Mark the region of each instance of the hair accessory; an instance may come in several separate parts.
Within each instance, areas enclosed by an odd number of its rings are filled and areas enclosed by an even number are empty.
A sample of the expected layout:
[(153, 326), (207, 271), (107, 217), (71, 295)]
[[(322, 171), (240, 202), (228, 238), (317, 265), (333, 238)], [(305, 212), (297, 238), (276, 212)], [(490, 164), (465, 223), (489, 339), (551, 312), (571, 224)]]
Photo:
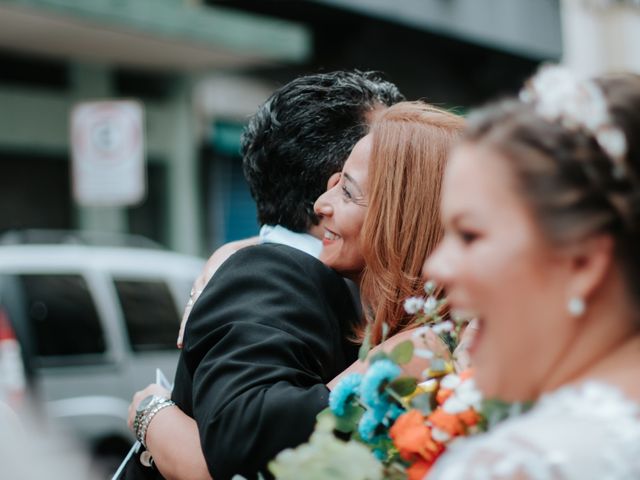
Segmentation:
[(581, 317), (585, 313), (586, 309), (586, 305), (583, 299), (579, 297), (575, 296), (569, 299), (567, 306), (568, 310), (572, 317)]
[(559, 121), (564, 127), (570, 130), (581, 130), (591, 135), (613, 163), (613, 176), (618, 179), (624, 178), (627, 174), (625, 163), (625, 159), (627, 152), (627, 140), (623, 131), (615, 125), (610, 115), (606, 99), (600, 87), (593, 81), (579, 78), (567, 68), (556, 65), (545, 65), (529, 80), (520, 94), (520, 100), (526, 103), (534, 104), (537, 113), (545, 119), (551, 122)]

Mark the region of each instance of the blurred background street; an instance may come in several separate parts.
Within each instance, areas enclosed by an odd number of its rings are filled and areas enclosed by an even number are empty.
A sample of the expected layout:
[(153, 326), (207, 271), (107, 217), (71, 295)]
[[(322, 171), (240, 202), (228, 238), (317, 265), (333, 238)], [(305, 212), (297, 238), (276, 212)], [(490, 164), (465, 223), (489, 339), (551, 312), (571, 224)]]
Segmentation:
[(126, 408), (134, 391), (152, 381), (156, 366), (172, 378), (177, 353), (175, 342), (180, 316), (204, 257), (225, 242), (258, 234), (255, 208), (243, 177), (239, 148), (241, 131), (248, 118), (275, 88), (301, 74), (342, 69), (376, 70), (396, 84), (408, 99), (421, 99), (462, 112), (500, 95), (513, 94), (542, 61), (562, 61), (587, 74), (626, 68), (640, 71), (640, 2), (635, 0), (0, 0), (0, 399), (19, 412), (34, 398), (38, 415), (59, 420), (89, 452), (99, 453), (107, 470), (123, 456), (133, 438), (125, 429)]
[[(177, 0), (1, 0), (0, 7), (0, 190), (2, 197), (0, 231), (29, 228), (95, 230), (139, 234), (180, 252), (204, 255), (223, 242), (255, 234), (257, 227), (254, 208), (242, 175), (238, 152), (240, 132), (247, 118), (276, 87), (303, 73), (341, 69), (378, 70), (398, 85), (408, 99), (422, 98), (463, 111), (500, 94), (512, 93), (542, 60), (560, 60), (562, 49), (560, 8), (557, 0), (412, 1), (321, 0), (317, 1)], [(135, 99), (143, 104), (145, 119), (147, 192), (143, 201), (135, 205), (96, 208), (76, 204), (72, 198), (70, 113), (78, 102), (108, 99)]]

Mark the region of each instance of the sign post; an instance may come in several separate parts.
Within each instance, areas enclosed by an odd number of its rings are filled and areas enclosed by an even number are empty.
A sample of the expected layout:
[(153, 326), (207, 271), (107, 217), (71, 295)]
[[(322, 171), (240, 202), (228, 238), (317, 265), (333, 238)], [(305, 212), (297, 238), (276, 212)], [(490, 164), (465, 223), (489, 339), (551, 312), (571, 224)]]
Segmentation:
[(80, 206), (106, 206), (113, 207), (134, 205), (142, 201), (146, 194), (146, 179), (144, 150), (144, 117), (142, 104), (135, 101), (98, 101), (78, 104), (73, 110), (71, 116), (72, 174), (74, 199)]

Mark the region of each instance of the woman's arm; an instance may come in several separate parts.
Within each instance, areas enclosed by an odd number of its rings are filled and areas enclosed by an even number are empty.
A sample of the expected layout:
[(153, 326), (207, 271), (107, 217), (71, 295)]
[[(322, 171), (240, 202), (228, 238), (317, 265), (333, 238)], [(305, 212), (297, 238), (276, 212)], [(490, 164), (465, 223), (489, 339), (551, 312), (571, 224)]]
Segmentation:
[(178, 335), (177, 343), (177, 347), (183, 349), (183, 340), (185, 327), (193, 306), (196, 301), (213, 275), (217, 270), (232, 254), (245, 247), (256, 245), (260, 241), (258, 236), (245, 239), (234, 241), (223, 245), (216, 250), (207, 261), (203, 270), (193, 284), (189, 301), (184, 310)]
[[(403, 331), (391, 337), (382, 343), (371, 349), (367, 357), (370, 358), (378, 352), (383, 351), (388, 353), (392, 351), (395, 346), (404, 341), (409, 340), (413, 341), (415, 349), (429, 349), (441, 358), (450, 359), (451, 355), (445, 343), (435, 334), (431, 331), (426, 332), (425, 337), (420, 336), (417, 339), (414, 334), (418, 328)], [(402, 366), (403, 374), (420, 378), (422, 378), (422, 372), (430, 366), (430, 360), (414, 355), (410, 362)], [(331, 391), (339, 381), (345, 376), (352, 373), (365, 373), (368, 367), (368, 362), (362, 362), (358, 360), (326, 385)]]
[[(155, 415), (147, 428), (145, 442), (148, 450), (151, 454), (155, 464), (162, 475), (168, 480), (210, 480), (211, 478), (201, 447), (198, 429), (195, 420), (185, 414), (176, 405), (162, 409)], [(170, 393), (157, 384), (152, 384), (136, 393), (129, 408), (129, 416), (128, 420), (129, 428), (133, 430), (133, 422), (138, 404), (143, 398), (153, 394), (161, 396), (170, 397)]]

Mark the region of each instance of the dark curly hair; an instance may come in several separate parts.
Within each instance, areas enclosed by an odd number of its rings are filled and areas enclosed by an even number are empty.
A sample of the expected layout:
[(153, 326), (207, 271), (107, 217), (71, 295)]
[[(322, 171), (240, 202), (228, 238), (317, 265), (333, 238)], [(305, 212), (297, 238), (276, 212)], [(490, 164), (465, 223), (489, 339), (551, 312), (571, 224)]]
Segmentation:
[(242, 136), (241, 145), (244, 173), (257, 206), (259, 224), (281, 225), (293, 231), (304, 232), (318, 221), (313, 211), (313, 203), (325, 190), (329, 176), (340, 170), (355, 143), (368, 132), (367, 114), (379, 106), (389, 106), (404, 99), (395, 85), (382, 79), (374, 72), (338, 71), (310, 75), (297, 78), (274, 92), (251, 119)]

